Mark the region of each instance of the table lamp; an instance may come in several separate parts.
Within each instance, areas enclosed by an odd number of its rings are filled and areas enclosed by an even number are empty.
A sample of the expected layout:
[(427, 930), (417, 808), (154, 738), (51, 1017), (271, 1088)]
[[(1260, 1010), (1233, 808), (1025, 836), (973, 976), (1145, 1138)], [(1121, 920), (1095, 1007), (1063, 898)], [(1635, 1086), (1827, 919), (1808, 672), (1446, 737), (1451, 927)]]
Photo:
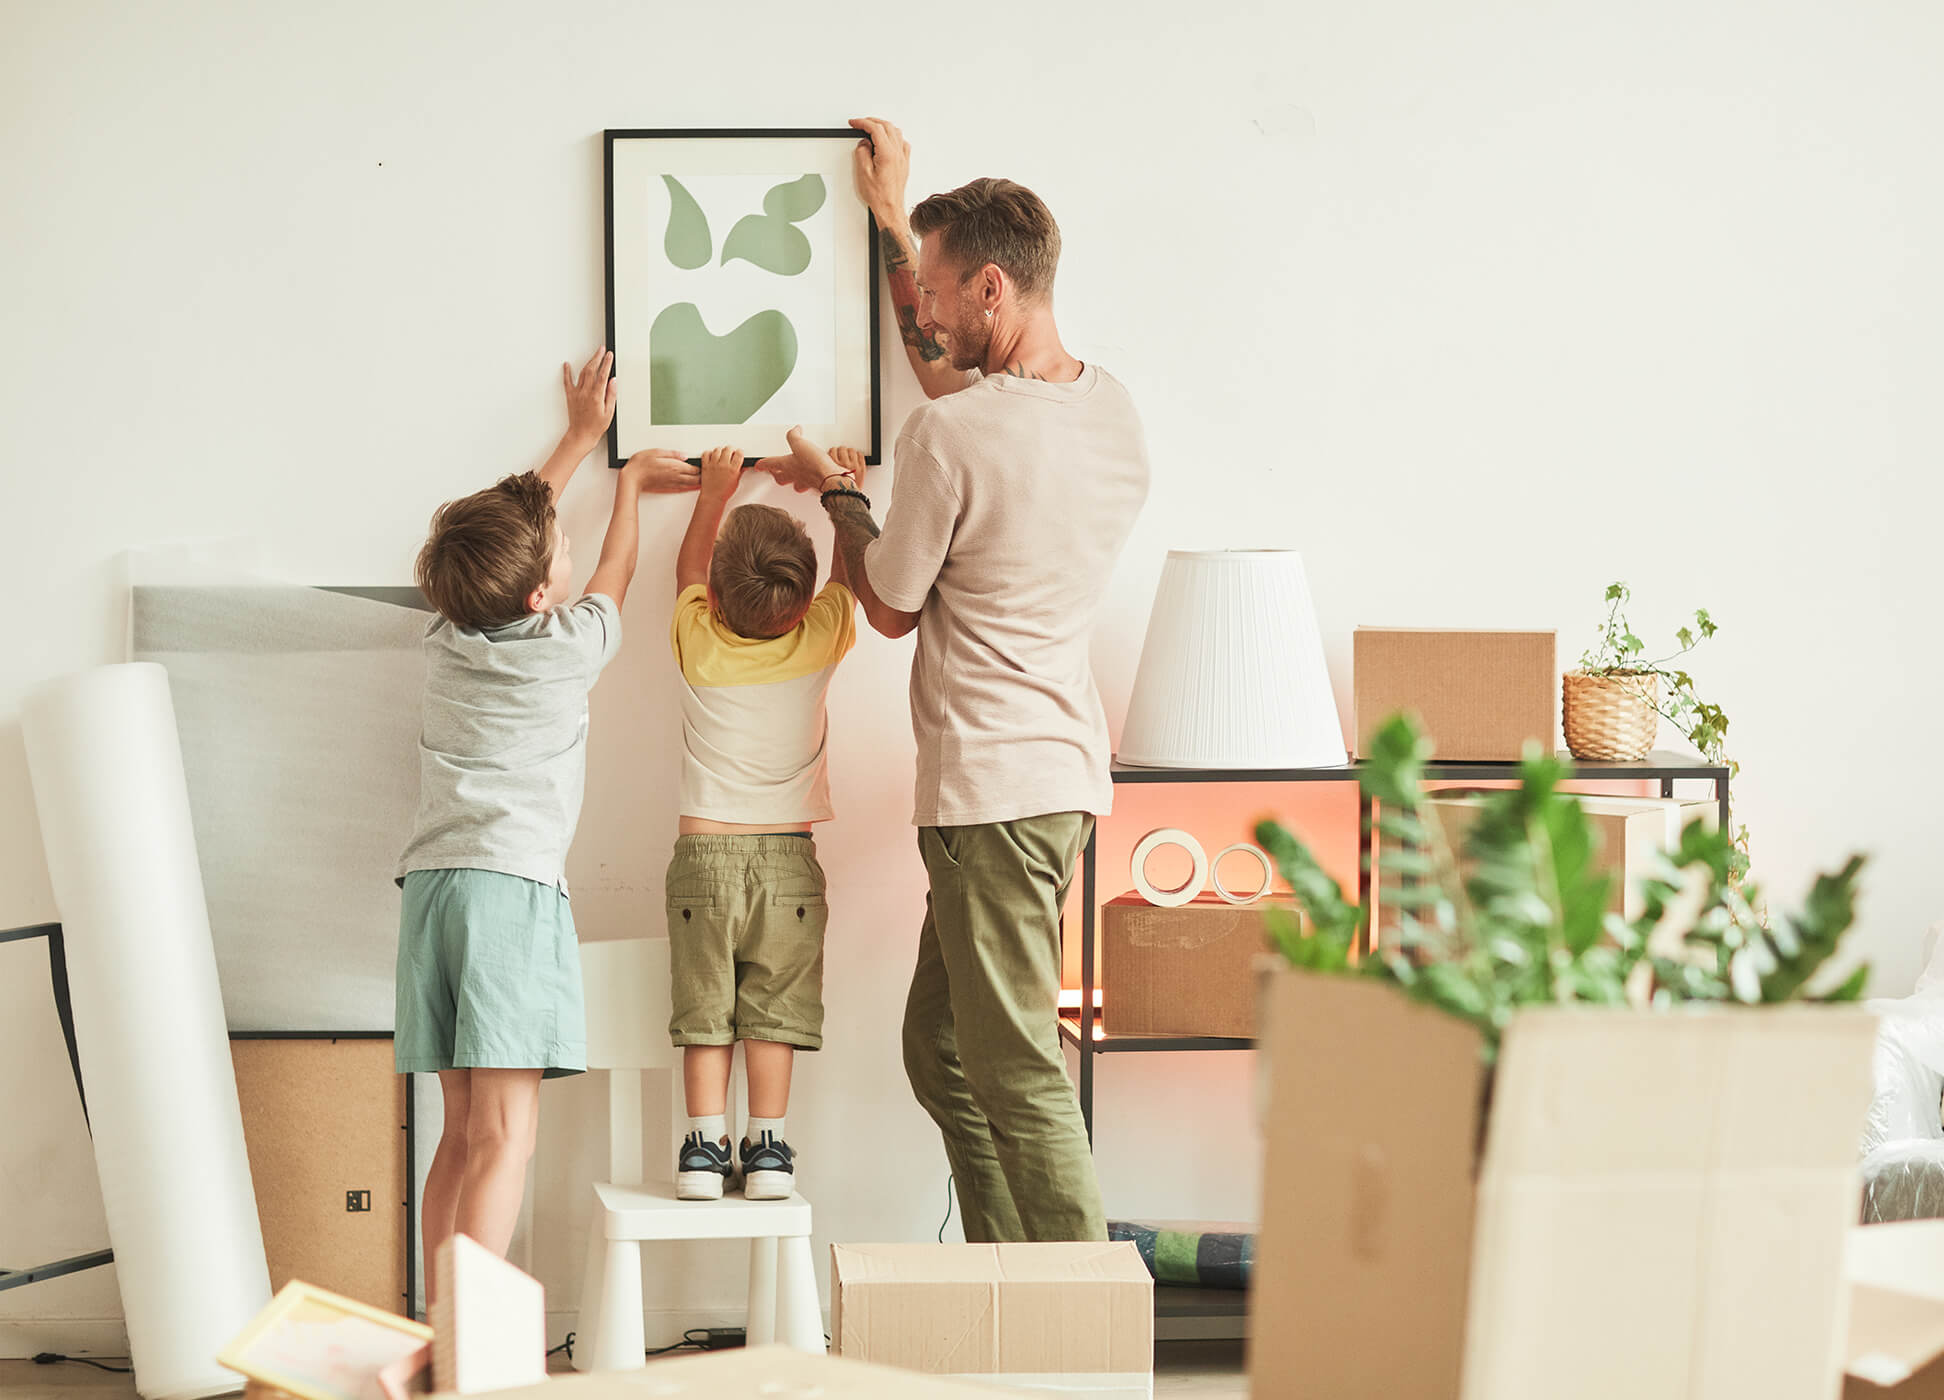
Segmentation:
[(1162, 768), (1272, 769), (1342, 765), (1347, 755), (1301, 555), (1285, 550), (1169, 551), (1157, 590), (1117, 755), (1121, 763)]

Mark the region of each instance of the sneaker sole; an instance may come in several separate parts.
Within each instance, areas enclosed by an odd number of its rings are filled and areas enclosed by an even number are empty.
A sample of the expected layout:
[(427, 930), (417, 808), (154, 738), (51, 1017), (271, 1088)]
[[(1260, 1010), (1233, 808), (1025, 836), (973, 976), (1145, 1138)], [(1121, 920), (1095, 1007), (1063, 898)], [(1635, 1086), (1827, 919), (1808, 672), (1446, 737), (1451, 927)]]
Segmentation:
[(725, 1185), (723, 1177), (718, 1173), (710, 1171), (678, 1173), (676, 1181), (678, 1199), (686, 1201), (711, 1201), (723, 1199)]
[(748, 1173), (744, 1185), (744, 1197), (750, 1200), (786, 1200), (794, 1194), (794, 1173), (790, 1172), (760, 1170)]

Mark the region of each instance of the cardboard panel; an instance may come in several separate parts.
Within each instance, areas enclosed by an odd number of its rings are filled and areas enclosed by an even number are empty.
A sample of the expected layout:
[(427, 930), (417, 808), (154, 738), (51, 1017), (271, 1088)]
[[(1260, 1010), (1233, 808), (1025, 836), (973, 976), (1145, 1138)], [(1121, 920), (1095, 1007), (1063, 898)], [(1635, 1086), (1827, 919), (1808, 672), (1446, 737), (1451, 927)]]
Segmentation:
[(1412, 713), (1435, 742), (1438, 758), (1456, 761), (1508, 761), (1518, 759), (1528, 741), (1551, 753), (1556, 747), (1556, 698), (1560, 684), (1556, 661), (1556, 634), (1549, 631), (1479, 631), (1358, 627), (1353, 638), (1355, 728), (1359, 755), (1368, 756), (1374, 730), (1395, 711)]
[(1270, 978), (1263, 1049), (1272, 1106), (1266, 1122), (1263, 1219), (1251, 1296), (1251, 1394), (1258, 1400), (1366, 1396), (1395, 1400), (1452, 1400), (1460, 1381), (1474, 1204), (1473, 1177), (1481, 1091), (1480, 1042), (1474, 1029), (1377, 983), (1284, 971)]
[(1264, 949), (1263, 905), (1235, 906), (1208, 892), (1183, 907), (1161, 908), (1130, 892), (1102, 905), (1100, 920), (1102, 1024), (1110, 1033), (1253, 1037), (1255, 1030), (1256, 991), (1254, 961)]
[(388, 1039), (233, 1039), (232, 1049), (246, 1141), (273, 1289), (295, 1278), (392, 1312), (405, 1310), (408, 1226), (405, 1123), (409, 1079), (394, 1072), (392, 1040)]

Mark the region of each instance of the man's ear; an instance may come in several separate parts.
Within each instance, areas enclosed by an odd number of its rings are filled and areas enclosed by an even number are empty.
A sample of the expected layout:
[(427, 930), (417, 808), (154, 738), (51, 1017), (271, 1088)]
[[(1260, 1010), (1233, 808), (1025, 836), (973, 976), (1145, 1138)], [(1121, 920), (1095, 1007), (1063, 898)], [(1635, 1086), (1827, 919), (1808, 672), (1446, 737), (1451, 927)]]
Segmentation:
[(981, 308), (989, 313), (996, 310), (1006, 297), (1008, 283), (1004, 271), (994, 264), (987, 263), (980, 273), (982, 284), (979, 290)]

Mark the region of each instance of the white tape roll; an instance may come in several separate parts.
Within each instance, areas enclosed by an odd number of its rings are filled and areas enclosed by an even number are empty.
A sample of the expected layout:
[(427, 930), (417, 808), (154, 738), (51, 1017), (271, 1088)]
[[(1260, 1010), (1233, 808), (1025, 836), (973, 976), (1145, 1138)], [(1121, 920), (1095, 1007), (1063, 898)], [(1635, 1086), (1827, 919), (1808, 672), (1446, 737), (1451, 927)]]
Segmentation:
[[(1241, 841), (1225, 847), (1215, 855), (1210, 865), (1210, 881), (1217, 895), (1231, 905), (1248, 906), (1260, 900), (1268, 893), (1273, 881), (1273, 870), (1269, 856), (1263, 849), (1251, 842)], [(1223, 883), (1219, 867), (1225, 857), (1234, 852), (1245, 852), (1255, 857), (1261, 866), (1262, 878), (1259, 887), (1253, 892), (1239, 895), (1230, 891)]]
[[(1134, 887), (1149, 903), (1162, 907), (1179, 907), (1192, 901), (1202, 890), (1209, 874), (1209, 864), (1205, 851), (1195, 837), (1179, 829), (1163, 828), (1149, 832), (1136, 846), (1131, 859), (1131, 874)], [(1146, 876), (1146, 862), (1153, 851), (1165, 845), (1179, 846), (1188, 854), (1193, 864), (1193, 873), (1186, 883), (1176, 889), (1157, 889)]]

